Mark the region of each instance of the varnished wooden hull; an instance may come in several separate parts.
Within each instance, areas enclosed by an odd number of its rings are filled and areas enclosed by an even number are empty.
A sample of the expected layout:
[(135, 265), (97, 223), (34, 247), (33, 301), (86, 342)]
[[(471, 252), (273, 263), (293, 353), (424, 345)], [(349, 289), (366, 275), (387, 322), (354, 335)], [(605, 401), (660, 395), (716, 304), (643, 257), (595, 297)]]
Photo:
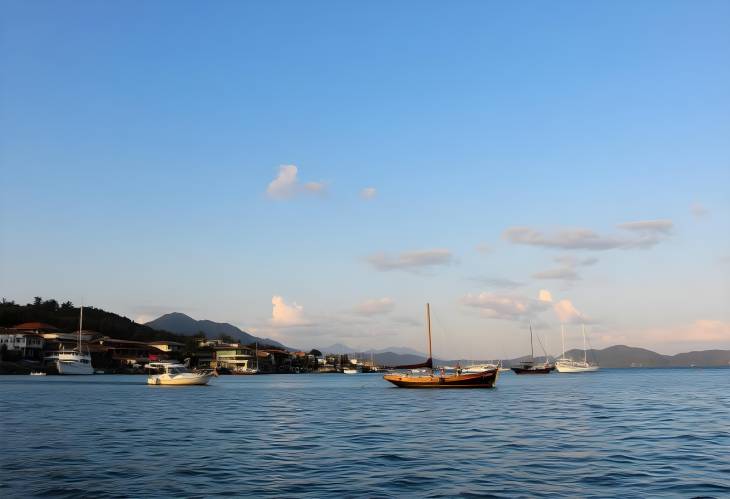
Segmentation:
[(493, 388), (498, 377), (498, 369), (491, 370), (473, 374), (451, 375), (408, 376), (397, 374), (388, 374), (382, 378), (398, 387), (409, 388)]

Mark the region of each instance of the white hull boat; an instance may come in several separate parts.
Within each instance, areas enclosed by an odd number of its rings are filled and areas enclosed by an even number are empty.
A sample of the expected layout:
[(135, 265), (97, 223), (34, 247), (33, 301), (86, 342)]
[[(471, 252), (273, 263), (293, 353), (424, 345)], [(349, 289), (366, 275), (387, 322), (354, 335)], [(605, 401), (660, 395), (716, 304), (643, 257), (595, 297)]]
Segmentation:
[(585, 365), (581, 362), (575, 362), (569, 361), (567, 362), (560, 362), (556, 363), (556, 370), (560, 373), (568, 373), (591, 372), (599, 371), (599, 367), (594, 365), (586, 364)]
[(72, 350), (61, 350), (53, 354), (49, 359), (54, 360), (59, 374), (64, 375), (90, 375), (94, 374), (90, 352), (82, 352), (81, 334), (83, 327), (83, 306), (80, 306), (80, 313), (78, 339), (78, 347)]
[(555, 367), (559, 373), (571, 373), (594, 372), (599, 371), (599, 366), (595, 364), (592, 364), (587, 361), (587, 351), (586, 342), (585, 327), (582, 325), (582, 329), (584, 348), (584, 361), (578, 361), (571, 359), (565, 357), (564, 334), (564, 327), (561, 325), (561, 338), (563, 342), (563, 356), (556, 362)]
[(475, 364), (464, 367), (461, 371), (464, 374), (474, 374), (494, 370), (499, 368), (498, 365), (492, 364)]
[(358, 374), (359, 371), (357, 369), (345, 368), (347, 369), (343, 369), (343, 373), (352, 375), (353, 374)]
[(184, 366), (180, 364), (166, 364), (161, 367), (164, 372), (161, 374), (155, 374), (148, 376), (147, 383), (151, 385), (189, 386), (198, 385), (207, 385), (210, 380), (216, 375), (215, 371), (207, 371), (191, 372)]
[(88, 353), (84, 354), (77, 351), (60, 351), (58, 354), (58, 359), (56, 362), (58, 372), (62, 375), (91, 375), (95, 373), (91, 363), (91, 358)]

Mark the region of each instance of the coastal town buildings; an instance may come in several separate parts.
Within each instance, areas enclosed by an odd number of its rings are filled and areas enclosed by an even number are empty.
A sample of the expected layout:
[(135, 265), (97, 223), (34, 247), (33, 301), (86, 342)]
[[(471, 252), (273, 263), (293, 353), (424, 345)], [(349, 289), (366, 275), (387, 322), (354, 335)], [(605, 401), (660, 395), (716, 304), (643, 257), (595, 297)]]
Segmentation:
[(179, 352), (183, 349), (185, 345), (181, 343), (173, 341), (153, 341), (146, 344), (163, 352), (171, 354), (175, 354)]
[(44, 338), (38, 333), (31, 331), (25, 331), (6, 328), (0, 329), (0, 350), (7, 352), (11, 352), (11, 355), (25, 360), (33, 360), (37, 361), (41, 360), (43, 356)]

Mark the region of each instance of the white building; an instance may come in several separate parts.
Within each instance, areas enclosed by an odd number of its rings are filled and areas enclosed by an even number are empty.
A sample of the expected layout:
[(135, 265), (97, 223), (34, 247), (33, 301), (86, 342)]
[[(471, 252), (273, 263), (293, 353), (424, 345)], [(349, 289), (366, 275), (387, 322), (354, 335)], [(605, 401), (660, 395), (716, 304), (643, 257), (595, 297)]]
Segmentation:
[(44, 341), (43, 337), (37, 333), (20, 331), (9, 329), (2, 329), (0, 332), (0, 348), (9, 351), (20, 351), (22, 358), (40, 360), (42, 356)]

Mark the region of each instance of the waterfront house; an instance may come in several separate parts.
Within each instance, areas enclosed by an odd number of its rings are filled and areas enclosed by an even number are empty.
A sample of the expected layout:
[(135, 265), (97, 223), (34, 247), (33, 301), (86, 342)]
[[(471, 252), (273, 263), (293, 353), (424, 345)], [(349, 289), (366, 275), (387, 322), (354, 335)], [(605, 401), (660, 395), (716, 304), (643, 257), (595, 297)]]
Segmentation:
[(256, 364), (255, 355), (255, 350), (249, 347), (238, 345), (233, 346), (220, 346), (214, 347), (216, 367), (229, 369), (233, 371), (239, 371), (254, 368)]
[(0, 328), (0, 350), (7, 352), (12, 352), (10, 356), (20, 359), (38, 361), (42, 360), (43, 356), (44, 338), (36, 332), (19, 330), (12, 328)]
[(152, 360), (156, 360), (164, 353), (144, 342), (117, 339), (108, 337), (101, 337), (89, 343), (90, 350), (95, 361), (99, 360), (93, 364), (105, 367), (119, 367), (140, 366), (145, 364)]
[(146, 344), (168, 354), (175, 354), (181, 352), (185, 345), (182, 343), (171, 341), (164, 340), (162, 341), (157, 341), (149, 342)]
[(260, 362), (260, 368), (263, 372), (278, 373), (292, 372), (292, 359), (291, 355), (288, 351), (281, 349), (268, 348), (259, 350), (259, 352), (265, 354), (263, 365)]

